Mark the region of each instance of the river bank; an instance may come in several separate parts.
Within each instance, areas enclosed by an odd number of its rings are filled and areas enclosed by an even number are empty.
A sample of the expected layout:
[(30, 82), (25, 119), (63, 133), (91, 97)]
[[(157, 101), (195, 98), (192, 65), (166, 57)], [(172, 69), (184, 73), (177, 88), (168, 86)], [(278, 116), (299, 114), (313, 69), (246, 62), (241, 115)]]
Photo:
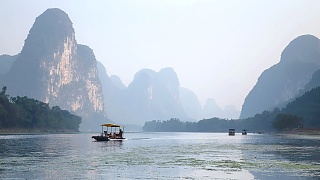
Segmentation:
[(318, 128), (305, 128), (301, 129), (294, 129), (285, 131), (281, 131), (280, 134), (287, 134), (302, 135), (320, 135), (320, 129)]
[(67, 134), (80, 133), (80, 131), (70, 130), (57, 130), (39, 129), (0, 129), (0, 135), (17, 135), (34, 134)]

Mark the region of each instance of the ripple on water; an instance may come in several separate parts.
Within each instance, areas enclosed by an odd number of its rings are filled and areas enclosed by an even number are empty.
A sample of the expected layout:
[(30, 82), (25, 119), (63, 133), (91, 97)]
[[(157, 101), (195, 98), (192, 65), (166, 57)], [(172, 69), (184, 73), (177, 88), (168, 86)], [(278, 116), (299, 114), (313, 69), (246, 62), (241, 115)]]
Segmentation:
[(281, 136), (263, 135), (256, 136), (254, 135), (229, 137), (227, 134), (201, 133), (126, 133), (127, 140), (123, 141), (95, 142), (90, 139), (90, 134), (61, 135), (27, 136), (7, 138), (0, 138), (0, 177), (6, 179), (14, 178), (41, 179), (125, 179), (210, 179), (214, 178), (229, 179), (265, 179), (265, 177), (276, 178), (287, 177), (288, 173), (292, 177), (301, 177), (306, 178), (319, 176), (319, 149), (318, 140), (298, 140)]

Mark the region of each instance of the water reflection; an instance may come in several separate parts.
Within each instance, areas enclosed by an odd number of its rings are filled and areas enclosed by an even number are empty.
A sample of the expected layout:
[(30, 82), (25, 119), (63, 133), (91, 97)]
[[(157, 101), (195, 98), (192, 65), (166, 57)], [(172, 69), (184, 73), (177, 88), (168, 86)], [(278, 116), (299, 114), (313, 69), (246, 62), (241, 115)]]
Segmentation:
[(319, 155), (320, 139), (312, 138), (296, 138), (284, 136), (264, 135), (257, 135), (249, 134), (245, 137), (240, 134), (230, 137), (225, 133), (221, 134), (213, 133), (126, 133), (127, 140), (117, 141), (97, 142), (91, 139), (91, 134), (42, 135), (0, 136), (0, 179), (79, 179), (211, 179), (215, 178), (228, 179), (284, 179), (289, 178), (302, 179), (315, 178), (319, 177)]
[(92, 142), (94, 146), (95, 147), (99, 148), (102, 151), (115, 152), (119, 152), (121, 149), (123, 145), (123, 141), (126, 141), (124, 140), (118, 140), (102, 141), (97, 141), (93, 140)]
[(320, 167), (318, 162), (320, 159), (320, 157), (318, 153), (320, 149), (320, 140), (300, 139), (293, 138), (289, 135), (284, 136), (272, 135), (261, 135), (254, 138), (250, 138), (250, 140), (246, 142), (245, 149), (243, 151), (245, 155), (246, 161), (253, 164), (253, 167), (249, 168), (251, 173), (258, 179), (268, 179), (271, 177), (277, 179), (312, 179), (320, 176), (319, 171)]

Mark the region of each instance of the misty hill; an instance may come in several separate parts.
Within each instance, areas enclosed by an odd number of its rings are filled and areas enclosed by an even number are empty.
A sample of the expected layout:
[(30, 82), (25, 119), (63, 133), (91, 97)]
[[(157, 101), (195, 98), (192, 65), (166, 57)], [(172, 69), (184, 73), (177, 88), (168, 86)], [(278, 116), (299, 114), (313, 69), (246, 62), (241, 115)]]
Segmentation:
[(223, 114), (223, 115), (219, 117), (224, 118), (228, 118), (235, 119), (239, 119), (240, 113), (240, 111), (236, 109), (236, 107), (232, 105), (228, 105), (224, 107)]
[(312, 90), (312, 89), (320, 86), (320, 70), (318, 70), (314, 72), (311, 79), (305, 86), (303, 90), (299, 92), (299, 94), (300, 96), (304, 94), (304, 93)]
[[(137, 120), (131, 122), (138, 122), (143, 123), (147, 120), (158, 119), (167, 119), (173, 117), (185, 118), (187, 117), (182, 106), (180, 99), (180, 84), (178, 78), (176, 74), (172, 68), (165, 68), (157, 72), (152, 70), (146, 69), (141, 70), (135, 74), (134, 80), (130, 83), (127, 89), (127, 93), (129, 102), (132, 102), (128, 108), (129, 114)], [(135, 113), (137, 112), (142, 112), (139, 114)]]
[(210, 98), (209, 97), (206, 101), (206, 102), (203, 108), (203, 118), (208, 119), (208, 118), (217, 117), (221, 117), (221, 116), (223, 113), (223, 111), (215, 101), (214, 99)]
[[(276, 119), (279, 114), (286, 115), (287, 117), (291, 117), (295, 116), (302, 119), (302, 124), (304, 128), (320, 128), (320, 119), (319, 121), (320, 113), (320, 86), (307, 92), (300, 97), (296, 98), (282, 109), (276, 108), (271, 111), (264, 111), (261, 113), (255, 114), (255, 116), (244, 119), (236, 120), (229, 120), (215, 117), (201, 120), (197, 122), (183, 122), (178, 119), (172, 118), (168, 120), (158, 121), (156, 120), (148, 121), (143, 125), (143, 130), (148, 131), (156, 131), (165, 132), (163, 131), (178, 132), (182, 131), (185, 132), (225, 132), (231, 127), (235, 128), (239, 133), (242, 129), (246, 129), (250, 132), (268, 132), (275, 131), (271, 123)], [(295, 128), (289, 120), (289, 124), (287, 124), (287, 127)], [(290, 119), (293, 121), (295, 119)], [(301, 128), (300, 123), (299, 126)]]
[(284, 102), (277, 107), (282, 108), (283, 108), (288, 104), (293, 101), (297, 98), (302, 96), (305, 93), (312, 90), (313, 89), (320, 86), (320, 70), (316, 70), (313, 74), (311, 80), (307, 83), (303, 89), (299, 90), (298, 94), (289, 100)]
[(113, 120), (115, 121), (120, 120), (124, 123), (127, 118), (129, 118), (126, 114), (127, 105), (125, 104), (127, 97), (126, 88), (122, 89), (123, 87), (120, 85), (123, 84), (120, 79), (121, 78), (113, 78), (114, 80), (108, 76), (106, 69), (103, 65), (103, 64), (98, 61), (97, 66), (102, 89), (104, 104), (108, 118)]
[(28, 35), (22, 50), (14, 62), (11, 68), (3, 77), (1, 84), (8, 86), (8, 93), (12, 96), (26, 96), (48, 103), (53, 106), (59, 105), (62, 109), (71, 111), (85, 118), (92, 116), (103, 116), (104, 110), (101, 87), (96, 65), (96, 60), (92, 50), (88, 46), (76, 44), (75, 32), (72, 23), (68, 16), (64, 11), (55, 8), (46, 10), (44, 13), (37, 17)]
[(240, 111), (236, 110), (236, 109), (234, 106), (230, 105), (228, 105), (223, 109), (216, 103), (214, 99), (210, 98), (208, 98), (203, 108), (203, 111), (202, 118), (206, 119), (215, 117), (224, 118), (238, 119), (239, 117)]
[(114, 75), (111, 75), (110, 78), (111, 82), (119, 89), (125, 89), (126, 87), (118, 76)]
[(188, 89), (180, 87), (180, 83), (176, 74), (172, 68), (166, 68), (158, 72), (148, 69), (143, 69), (136, 73), (133, 81), (127, 88), (122, 82), (118, 76), (113, 75), (109, 77), (105, 68), (102, 64), (98, 62), (99, 78), (100, 76), (103, 91), (105, 108), (106, 108), (108, 117), (112, 120), (126, 124), (142, 124), (146, 121), (155, 120), (161, 120), (174, 117), (179, 117), (185, 120), (189, 120), (194, 121), (199, 119), (217, 117), (227, 117), (238, 118), (240, 112), (236, 110), (233, 106), (227, 106), (225, 109), (221, 110), (217, 104), (211, 107), (209, 99), (203, 110), (195, 93)]
[(12, 66), (13, 62), (16, 60), (19, 55), (12, 56), (8, 55), (1, 55), (0, 58), (0, 75), (4, 75), (5, 74), (9, 71)]
[(244, 118), (252, 116), (265, 110), (268, 110), (281, 105), (285, 102), (295, 97), (311, 79), (312, 75), (320, 66), (320, 42), (317, 37), (310, 35), (304, 35), (298, 37), (289, 43), (289, 44), (284, 50), (281, 55), (281, 59), (279, 63), (264, 71), (259, 78), (256, 84), (247, 96), (243, 105), (240, 118)]
[(126, 88), (119, 78), (115, 76), (109, 77), (105, 69), (101, 63), (98, 65), (104, 97), (105, 106), (107, 110), (107, 114), (109, 118), (115, 121), (127, 124), (138, 124), (142, 125), (145, 121), (156, 119), (165, 119), (173, 117), (188, 118), (184, 111), (180, 98), (180, 84), (176, 74), (172, 68), (166, 68), (162, 69), (158, 72), (148, 69), (143, 69), (136, 73), (132, 82)]
[(320, 120), (319, 122), (320, 112), (319, 110), (320, 106), (320, 86), (305, 93), (301, 96), (288, 103), (285, 107), (281, 109), (277, 108), (271, 111), (265, 111), (261, 113), (257, 114), (253, 117), (248, 118), (237, 121), (237, 128), (245, 128), (249, 130), (253, 130), (255, 131), (259, 130), (268, 131), (273, 130), (272, 123), (276, 118), (278, 114), (294, 115), (302, 119), (302, 123), (304, 128), (320, 128)]
[(28, 35), (22, 50), (19, 54), (14, 56), (4, 55), (0, 55), (0, 84), (4, 85), (8, 87), (8, 93), (12, 96), (27, 96), (48, 103), (53, 106), (59, 106), (63, 109), (74, 112), (78, 115), (83, 117), (84, 126), (100, 124), (90, 122), (91, 119), (98, 120), (105, 119), (104, 115), (105, 111), (111, 119), (125, 124), (134, 123), (143, 124), (146, 120), (159, 119), (165, 119), (175, 117), (186, 119), (196, 119), (201, 118), (201, 106), (196, 96), (192, 91), (185, 89), (181, 89), (178, 77), (172, 68), (166, 68), (157, 72), (148, 69), (144, 69), (136, 73), (135, 77), (132, 83), (127, 87), (121, 82), (120, 78), (114, 75), (109, 77), (105, 69), (101, 63), (97, 63), (92, 49), (87, 46), (78, 44), (76, 40), (75, 33), (72, 23), (67, 14), (61, 10), (55, 8), (46, 10), (44, 13), (37, 17)]
[(181, 86), (180, 91), (180, 97), (181, 103), (187, 116), (192, 119), (197, 120), (202, 118), (202, 107), (200, 102), (198, 99), (197, 95), (192, 91), (186, 88), (182, 88)]

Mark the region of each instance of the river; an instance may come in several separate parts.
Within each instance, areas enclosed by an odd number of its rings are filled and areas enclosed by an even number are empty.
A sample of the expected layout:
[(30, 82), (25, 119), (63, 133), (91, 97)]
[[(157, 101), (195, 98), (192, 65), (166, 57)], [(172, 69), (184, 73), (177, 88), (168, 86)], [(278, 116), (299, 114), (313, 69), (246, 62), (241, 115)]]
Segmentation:
[(97, 142), (90, 138), (93, 134), (88, 133), (72, 134), (19, 135), (0, 135), (0, 179), (110, 179), (208, 179), (320, 179), (320, 136), (286, 135), (262, 134), (253, 134), (229, 136), (225, 133), (142, 133), (125, 133), (126, 140), (120, 141)]

